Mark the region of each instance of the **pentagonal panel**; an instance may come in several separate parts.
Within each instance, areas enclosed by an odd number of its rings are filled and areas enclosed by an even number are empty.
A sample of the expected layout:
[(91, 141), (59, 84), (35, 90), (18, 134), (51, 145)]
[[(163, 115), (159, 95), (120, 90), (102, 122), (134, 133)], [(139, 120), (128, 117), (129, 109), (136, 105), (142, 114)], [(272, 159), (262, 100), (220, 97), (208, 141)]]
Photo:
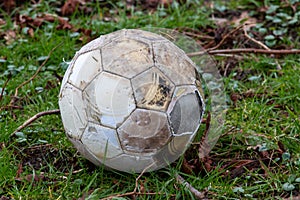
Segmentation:
[(132, 90), (131, 85), (129, 80), (113, 74), (105, 72), (103, 72), (93, 80), (86, 88), (83, 94), (87, 107), (87, 111), (89, 118), (89, 120), (96, 123), (100, 123), (109, 127), (116, 128), (119, 124), (123, 122), (126, 117), (135, 109), (135, 103)]
[(148, 171), (151, 171), (155, 169), (156, 169), (156, 165), (153, 160), (152, 157), (140, 155), (136, 156), (126, 154), (122, 154), (114, 158), (106, 160), (104, 164), (109, 167), (114, 169), (131, 173), (139, 173), (143, 171), (144, 169), (148, 168), (147, 172)]
[(115, 39), (124, 35), (123, 30), (121, 30), (105, 35), (101, 35), (100, 37), (93, 40), (88, 43), (81, 48), (78, 53), (84, 53), (88, 51), (99, 49), (103, 46)]
[(190, 84), (194, 84), (196, 78), (195, 67), (192, 61), (186, 56), (184, 52), (171, 42), (165, 42), (163, 43), (153, 43), (153, 48), (155, 60), (155, 65), (175, 83), (175, 85)]
[(112, 158), (124, 152), (121, 150), (117, 135), (115, 129), (108, 128), (103, 126), (92, 123), (88, 123), (86, 128), (82, 136), (81, 140), (85, 147), (89, 149), (97, 158), (102, 160), (108, 158)]
[(152, 153), (159, 149), (167, 143), (170, 137), (170, 132), (166, 114), (161, 112), (141, 109), (136, 109), (124, 123), (118, 128), (118, 132), (121, 144), (123, 149), (129, 152), (138, 153)]
[(69, 84), (66, 84), (64, 88), (62, 90), (60, 94), (59, 101), (59, 105), (61, 113), (63, 123), (66, 131), (69, 135), (70, 137), (78, 139), (80, 138), (85, 128), (87, 122), (86, 109), (85, 111), (86, 108), (82, 99), (82, 93), (80, 90)]
[(101, 46), (102, 46), (104, 42), (104, 38), (102, 37), (98, 37), (100, 38), (97, 38), (93, 40), (81, 47), (81, 49), (77, 52), (80, 53), (84, 53), (88, 51), (93, 51), (98, 49), (99, 50)]
[(131, 78), (141, 72), (152, 66), (154, 64), (153, 61), (152, 50), (149, 44), (124, 37), (125, 38), (115, 40), (110, 43), (106, 45), (102, 48), (102, 52), (103, 66), (105, 70), (123, 76), (127, 78)]
[(174, 84), (160, 71), (157, 68), (153, 67), (152, 68), (144, 72), (132, 79), (132, 84), (137, 104), (138, 107), (152, 109), (161, 111), (166, 110), (171, 98), (174, 87)]
[(198, 128), (201, 122), (202, 114), (203, 114), (204, 106), (203, 102), (195, 86), (191, 86), (180, 86), (175, 89), (173, 97), (167, 112), (169, 116), (170, 124), (174, 135), (179, 135), (188, 133), (190, 134), (195, 132)]
[(185, 151), (189, 145), (192, 141), (194, 135), (192, 134), (182, 134), (184, 135), (176, 136), (172, 137), (171, 141), (166, 145), (155, 155), (153, 157), (158, 166), (158, 168), (161, 168), (173, 162), (181, 156)]
[(74, 64), (71, 68), (69, 79), (69, 82), (77, 87), (81, 89), (84, 89), (89, 82), (98, 74), (102, 71), (101, 64), (101, 59), (100, 50), (95, 50), (79, 55)]

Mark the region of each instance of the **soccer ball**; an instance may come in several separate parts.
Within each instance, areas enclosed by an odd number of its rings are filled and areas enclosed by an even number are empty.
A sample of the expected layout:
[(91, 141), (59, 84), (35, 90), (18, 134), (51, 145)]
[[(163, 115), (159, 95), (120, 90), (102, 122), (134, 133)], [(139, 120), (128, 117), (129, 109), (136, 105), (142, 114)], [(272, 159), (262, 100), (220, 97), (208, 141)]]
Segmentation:
[(167, 39), (160, 35), (146, 31), (131, 29), (133, 30), (122, 30), (101, 36), (82, 47), (76, 54), (70, 64), (64, 76), (59, 97), (59, 105), (63, 124), (68, 138), (82, 155), (96, 165), (103, 165), (109, 168), (126, 172), (133, 172), (152, 171), (165, 167), (180, 157), (184, 152), (193, 139), (200, 125), (205, 106), (201, 89), (201, 83), (195, 65), (183, 51)]

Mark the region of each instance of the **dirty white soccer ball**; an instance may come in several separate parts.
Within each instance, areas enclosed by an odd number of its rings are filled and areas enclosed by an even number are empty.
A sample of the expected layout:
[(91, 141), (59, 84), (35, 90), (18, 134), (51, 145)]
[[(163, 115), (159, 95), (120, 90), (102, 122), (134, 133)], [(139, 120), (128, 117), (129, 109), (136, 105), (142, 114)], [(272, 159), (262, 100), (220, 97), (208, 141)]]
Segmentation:
[(121, 30), (100, 37), (83, 46), (75, 55), (64, 76), (59, 98), (59, 105), (63, 123), (67, 136), (81, 154), (96, 165), (104, 165), (109, 168), (127, 172), (140, 172), (144, 170), (151, 171), (164, 167), (176, 160), (186, 149), (193, 139), (199, 127), (204, 110), (204, 103), (201, 91), (201, 84), (193, 63), (185, 53), (170, 41), (160, 35), (140, 30)]

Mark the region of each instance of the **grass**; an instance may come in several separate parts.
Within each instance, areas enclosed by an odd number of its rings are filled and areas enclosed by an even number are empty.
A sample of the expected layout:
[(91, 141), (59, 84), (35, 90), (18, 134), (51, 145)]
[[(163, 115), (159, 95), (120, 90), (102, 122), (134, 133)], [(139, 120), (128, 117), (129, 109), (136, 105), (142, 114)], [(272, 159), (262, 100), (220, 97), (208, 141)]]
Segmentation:
[[(183, 30), (189, 30), (193, 33), (202, 33), (211, 36), (211, 30), (221, 29), (210, 18), (213, 10), (201, 1), (190, 1), (186, 4), (173, 4), (167, 8), (159, 7), (151, 13), (140, 5), (133, 9), (127, 9), (124, 4), (117, 2), (103, 5), (99, 3), (91, 4), (94, 9), (87, 14), (80, 10), (70, 16), (70, 22), (76, 28), (91, 29), (91, 37), (78, 30), (57, 30), (58, 21), (45, 23), (41, 26), (34, 28), (34, 37), (30, 37), (25, 28), (13, 27), (15, 12), (33, 17), (40, 13), (56, 13), (57, 3), (50, 1), (43, 1), (35, 7), (29, 4), (21, 5), (10, 14), (0, 12), (7, 24), (0, 25), (0, 88), (4, 90), (0, 104), (2, 108), (8, 105), (17, 87), (32, 76), (51, 50), (62, 42), (60, 47), (52, 53), (48, 61), (34, 80), (20, 89), (16, 104), (17, 108), (0, 110), (0, 197), (10, 199), (97, 199), (130, 192), (134, 190), (138, 175), (106, 170), (102, 167), (96, 167), (81, 157), (71, 145), (65, 136), (60, 116), (56, 115), (45, 116), (31, 124), (15, 137), (10, 137), (11, 133), (26, 120), (39, 112), (58, 108), (58, 96), (61, 80), (67, 66), (63, 61), (70, 61), (75, 53), (90, 38), (124, 28), (160, 27)], [(245, 55), (241, 61), (223, 57), (215, 57), (221, 69), (229, 65), (227, 75), (223, 77), (229, 106), (226, 116), (226, 129), (205, 162), (197, 158), (198, 145), (194, 143), (181, 159), (167, 168), (144, 175), (138, 180), (140, 193), (158, 193), (155, 195), (140, 195), (137, 199), (194, 199), (193, 194), (176, 181), (176, 174), (180, 174), (188, 182), (199, 191), (205, 191), (207, 197), (213, 199), (270, 199), (299, 198), (300, 183), (300, 103), (300, 55), (292, 55), (275, 58), (263, 55)], [(254, 16), (262, 16), (258, 8), (261, 6), (277, 5), (277, 1), (271, 2), (265, 0), (265, 5), (261, 5), (260, 2), (243, 0), (242, 9), (250, 9)], [(299, 39), (284, 35), (276, 38), (272, 44), (275, 49), (289, 44), (295, 48)], [(262, 40), (274, 30), (283, 28), (267, 19), (261, 22), (268, 32), (256, 35)], [(218, 1), (224, 12), (234, 11), (241, 8), (235, 1), (228, 3)], [(4, 36), (10, 29), (16, 33), (16, 38), (8, 39)], [(279, 11), (292, 15), (290, 11), (282, 4)], [(183, 169), (190, 166), (195, 168), (190, 173)], [(129, 199), (131, 196), (125, 196), (117, 199)], [(240, 41), (235, 41), (234, 45), (238, 46)], [(278, 69), (278, 63), (282, 69)]]

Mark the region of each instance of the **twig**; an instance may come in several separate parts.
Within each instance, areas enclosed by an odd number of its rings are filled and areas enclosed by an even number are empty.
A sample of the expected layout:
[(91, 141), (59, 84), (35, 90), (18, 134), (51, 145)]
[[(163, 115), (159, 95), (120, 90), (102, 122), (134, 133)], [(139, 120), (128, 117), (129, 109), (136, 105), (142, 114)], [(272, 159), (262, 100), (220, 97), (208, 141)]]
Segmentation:
[(211, 40), (215, 39), (211, 36), (206, 35), (202, 35), (190, 32), (184, 32), (186, 31), (182, 32), (184, 34), (191, 37), (196, 37), (202, 39)]
[(33, 122), (39, 118), (46, 115), (57, 114), (61, 113), (60, 112), (60, 110), (58, 109), (54, 109), (56, 110), (52, 110), (40, 112), (36, 114), (29, 119), (27, 120), (13, 132), (10, 136), (11, 137), (15, 135), (15, 133), (19, 132), (21, 130), (32, 123)]
[(133, 192), (137, 192), (136, 191), (138, 187), (138, 182), (139, 180), (147, 170), (155, 164), (155, 162), (153, 162), (153, 163), (143, 169), (143, 170), (140, 174), (136, 179), (135, 183), (135, 187), (133, 191)]
[(176, 176), (176, 181), (181, 184), (185, 187), (192, 193), (193, 193), (196, 198), (199, 199), (203, 199), (205, 198), (205, 194), (204, 193), (199, 191), (196, 189), (181, 176), (178, 173)]
[(241, 60), (245, 57), (235, 54), (215, 54), (215, 56), (223, 57), (230, 58), (234, 58), (238, 60)]
[(165, 193), (149, 192), (137, 192), (138, 186), (139, 185), (138, 182), (139, 180), (147, 170), (155, 164), (155, 162), (153, 162), (153, 163), (146, 167), (139, 175), (136, 179), (135, 182), (135, 187), (133, 191), (132, 192), (128, 192), (123, 194), (119, 194), (102, 198), (102, 200), (109, 200), (114, 198), (121, 197), (137, 195), (152, 195), (163, 194)]
[[(267, 50), (271, 50), (271, 49), (261, 42), (249, 36), (246, 29), (246, 24), (243, 28), (244, 32), (244, 35), (250, 40), (263, 48)], [(277, 62), (279, 61), (275, 59), (275, 61), (277, 65), (277, 69), (279, 70), (283, 69), (282, 68), (279, 62)], [(272, 53), (271, 55), (273, 55)]]
[(195, 29), (186, 27), (184, 28), (175, 28), (175, 30), (179, 32), (184, 34), (185, 35), (192, 37), (203, 39), (209, 40), (213, 40), (215, 38), (212, 36), (206, 35), (202, 35), (200, 31), (195, 32)]
[(237, 31), (241, 29), (243, 26), (244, 25), (239, 25), (241, 26), (238, 26), (234, 29), (225, 35), (219, 43), (215, 46), (206, 50), (206, 51), (210, 51), (214, 50), (218, 48), (225, 42), (227, 38)]
[(244, 33), (244, 35), (250, 40), (260, 46), (264, 49), (268, 50), (272, 50), (271, 49), (261, 42), (249, 36), (246, 29), (246, 26), (243, 27)]
[[(120, 197), (132, 196), (133, 195), (139, 196), (146, 195), (166, 195), (166, 193), (158, 192), (134, 192), (136, 193), (132, 192), (127, 192), (129, 193), (120, 194), (116, 195), (103, 198), (100, 200), (109, 200)], [(168, 194), (168, 196), (177, 196), (174, 194)]]
[(207, 116), (205, 123), (205, 129), (200, 143), (198, 155), (200, 159), (201, 158), (206, 157), (209, 153), (211, 149), (211, 148), (207, 141), (208, 139), (208, 135), (211, 125), (211, 113), (209, 112), (208, 111)]
[(212, 55), (217, 54), (235, 54), (246, 53), (265, 54), (275, 54), (279, 55), (294, 54), (300, 54), (300, 49), (289, 50), (283, 49), (285, 50), (272, 50), (274, 49), (267, 50), (263, 49), (247, 48), (239, 48), (235, 49), (229, 49), (211, 50), (207, 50), (196, 52), (186, 54), (191, 57), (205, 55), (203, 54), (207, 54), (207, 53)]
[(27, 80), (22, 83), (15, 89), (15, 93), (13, 97), (12, 98), (11, 102), (8, 104), (10, 105), (14, 104), (15, 100), (16, 99), (17, 99), (19, 89), (30, 82), (31, 81), (35, 78), (45, 64), (47, 63), (50, 58), (50, 57), (55, 50), (63, 44), (63, 42), (60, 42), (60, 43), (50, 50), (50, 52), (49, 52), (47, 57), (43, 62), (38, 68), (32, 77), (31, 77)]
[(80, 170), (76, 170), (69, 173), (65, 173), (66, 177), (67, 176), (71, 174), (73, 175), (74, 174), (80, 173), (80, 172), (84, 170), (82, 169), (78, 169)]
[(0, 109), (0, 111), (4, 110), (15, 109), (20, 109), (20, 110), (24, 108), (22, 106), (12, 105), (5, 105), (7, 106), (2, 106)]

